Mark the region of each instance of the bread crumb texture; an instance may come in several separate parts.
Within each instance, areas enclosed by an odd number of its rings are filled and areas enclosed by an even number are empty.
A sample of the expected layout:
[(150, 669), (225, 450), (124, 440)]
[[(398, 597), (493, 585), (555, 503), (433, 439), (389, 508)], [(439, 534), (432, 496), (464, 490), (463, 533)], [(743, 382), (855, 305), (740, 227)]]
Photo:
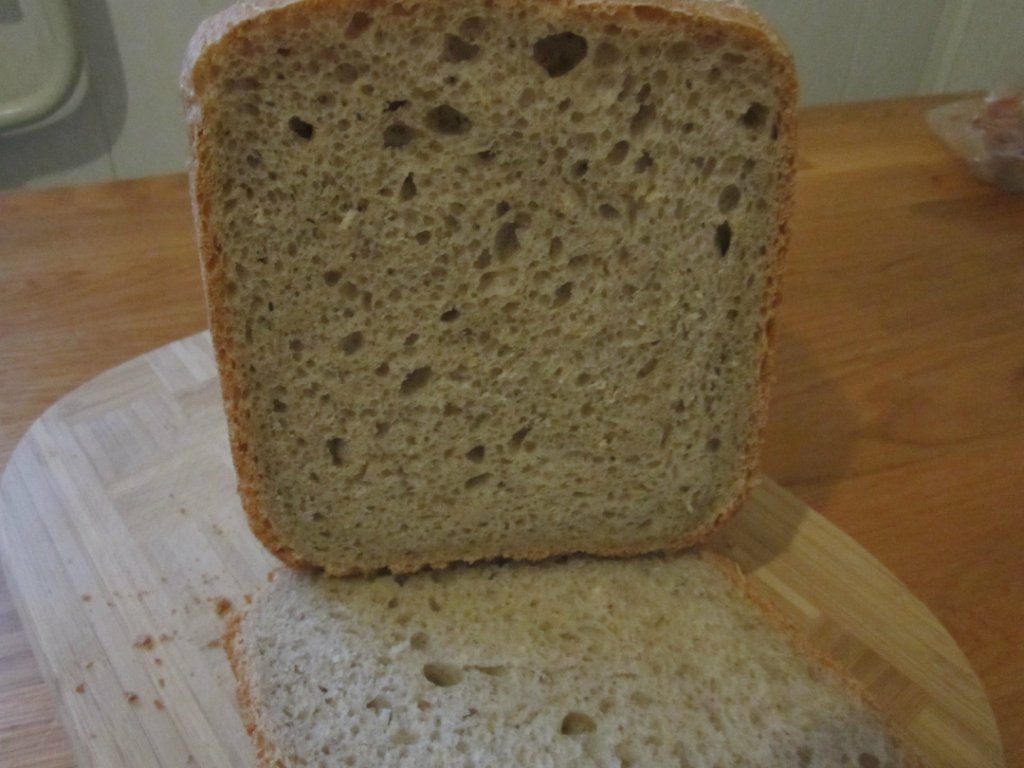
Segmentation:
[(458, 0), (417, 5), (311, 2), (288, 6), (239, 24), (201, 54), (192, 75), (200, 118), (195, 131), (197, 205), (211, 315), (243, 489), (277, 542), (302, 560), (337, 572), (571, 551), (644, 551), (681, 541), (736, 506), (751, 472), (764, 404), (764, 370), (792, 172), (792, 80), (787, 58), (756, 28), (686, 13), (643, 14), (628, 7)]
[(235, 638), (234, 657), (266, 765), (479, 768), (494, 766), (597, 766), (601, 768), (752, 766), (887, 768), (915, 764), (866, 706), (831, 670), (798, 651), (789, 635), (768, 622), (719, 568), (696, 555), (671, 558), (638, 558), (626, 561), (577, 560), (539, 565), (476, 566), (399, 578), (340, 580), (297, 573), (282, 574), (255, 602)]

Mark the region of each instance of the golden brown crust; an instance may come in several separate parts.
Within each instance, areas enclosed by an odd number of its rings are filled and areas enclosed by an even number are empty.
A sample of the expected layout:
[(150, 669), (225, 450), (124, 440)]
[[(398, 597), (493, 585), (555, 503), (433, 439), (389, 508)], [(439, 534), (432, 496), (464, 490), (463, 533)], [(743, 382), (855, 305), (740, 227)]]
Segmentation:
[(241, 626), (245, 613), (240, 613), (233, 616), (228, 622), (223, 635), (223, 644), (236, 681), (236, 696), (243, 722), (247, 732), (254, 744), (259, 768), (285, 768), (284, 764), (274, 757), (276, 749), (259, 724), (249, 677), (249, 672), (242, 648)]
[[(226, 291), (219, 244), (211, 226), (212, 184), (208, 177), (210, 147), (203, 133), (204, 110), (216, 107), (203, 99), (215, 75), (217, 51), (243, 40), (246, 30), (358, 7), (385, 9), (397, 14), (413, 12), (402, 0), (386, 4), (381, 0), (264, 0), (240, 3), (205, 21), (189, 44), (182, 77), (182, 89), (190, 138), (189, 172), (194, 217), (207, 302), (209, 322), (221, 383), (240, 498), (252, 531), (272, 553), (290, 567), (321, 567), (305, 559), (283, 539), (267, 513), (266, 490), (248, 449), (247, 436), (254, 434), (242, 408), (228, 318), (218, 299)], [(654, 548), (647, 546), (593, 548), (592, 553), (601, 556), (628, 556), (656, 550), (671, 552), (701, 544), (740, 508), (747, 497), (758, 461), (767, 415), (774, 335), (774, 313), (780, 299), (779, 286), (789, 234), (788, 224), (793, 198), (797, 83), (792, 59), (779, 39), (760, 16), (745, 6), (725, 0), (608, 0), (593, 2), (574, 0), (544, 0), (573, 14), (602, 16), (619, 23), (685, 23), (708, 35), (734, 34), (769, 53), (781, 86), (778, 129), (787, 153), (782, 190), (782, 223), (769, 256), (772, 262), (763, 311), (767, 328), (754, 415), (754, 428), (745, 463), (745, 481), (734, 503), (700, 528)], [(541, 561), (562, 552), (527, 550), (465, 557), (462, 562), (504, 557)], [(439, 562), (397, 562), (386, 564), (392, 573), (406, 573), (428, 567), (445, 567), (454, 560)], [(344, 576), (369, 572), (361, 568), (326, 568), (330, 574)]]

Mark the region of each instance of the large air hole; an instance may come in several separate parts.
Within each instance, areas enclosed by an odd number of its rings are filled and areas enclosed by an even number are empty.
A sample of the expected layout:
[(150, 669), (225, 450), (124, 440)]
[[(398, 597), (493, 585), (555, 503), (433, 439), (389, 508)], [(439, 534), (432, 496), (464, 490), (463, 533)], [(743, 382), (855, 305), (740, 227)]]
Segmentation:
[(723, 189), (719, 196), (718, 205), (720, 213), (729, 213), (737, 207), (741, 198), (741, 191), (737, 185), (730, 184)]
[(396, 148), (403, 147), (410, 143), (416, 136), (416, 131), (404, 123), (398, 122), (390, 125), (385, 128), (383, 134), (383, 143), (385, 147), (392, 148)]
[(630, 125), (630, 129), (631, 135), (636, 136), (640, 135), (645, 132), (656, 117), (656, 110), (653, 104), (643, 103), (639, 108), (631, 120)]
[(724, 222), (716, 228), (714, 240), (717, 248), (722, 256), (726, 255), (730, 247), (732, 239), (732, 231), (729, 222)]
[(740, 119), (743, 125), (749, 128), (755, 129), (765, 126), (769, 112), (768, 107), (763, 104), (755, 102), (750, 105), (748, 109), (744, 112)]
[(417, 194), (417, 188), (415, 183), (413, 174), (409, 173), (403, 181), (399, 193), (400, 200), (405, 201), (411, 200)]
[(615, 165), (620, 164), (625, 159), (629, 152), (630, 146), (628, 141), (623, 140), (616, 143), (609, 152), (606, 158), (609, 163)]
[(423, 388), (432, 379), (433, 373), (431, 366), (423, 366), (412, 371), (404, 378), (400, 386), (400, 392), (404, 395), (409, 395)]
[(288, 127), (295, 135), (304, 140), (311, 140), (314, 134), (314, 126), (310, 123), (296, 116), (292, 116), (288, 122)]
[(424, 665), (423, 669), (423, 673), (427, 680), (433, 684), (440, 687), (451, 687), (456, 685), (462, 681), (462, 672), (457, 666), (442, 663), (434, 662)]
[(536, 41), (533, 47), (533, 58), (552, 78), (564, 76), (574, 69), (587, 56), (588, 44), (586, 38), (571, 32), (564, 32), (545, 37)]
[(442, 61), (460, 63), (474, 59), (479, 53), (480, 47), (465, 40), (457, 35), (447, 34), (445, 36), (444, 45), (441, 57)]
[(525, 439), (531, 430), (531, 426), (526, 426), (516, 431), (512, 436), (510, 440), (510, 445), (514, 448), (519, 448), (523, 443)]
[(426, 125), (433, 131), (446, 135), (459, 135), (467, 133), (473, 124), (470, 118), (455, 108), (447, 104), (443, 104), (428, 111), (425, 118)]
[(658, 358), (652, 358), (639, 369), (636, 375), (638, 379), (644, 379), (652, 373), (658, 364)]
[(342, 466), (344, 463), (346, 447), (346, 441), (339, 437), (333, 437), (327, 440), (325, 444), (333, 466)]
[(595, 721), (589, 716), (584, 713), (576, 711), (570, 711), (563, 719), (561, 723), (560, 730), (560, 734), (571, 736), (594, 732), (597, 727)]
[(637, 173), (644, 173), (654, 165), (654, 161), (650, 154), (645, 150), (640, 157), (634, 162), (634, 171)]
[(486, 453), (486, 449), (484, 445), (478, 445), (470, 449), (466, 454), (466, 458), (475, 463), (479, 463), (483, 461)]
[(553, 305), (555, 307), (559, 307), (564, 305), (571, 299), (573, 287), (572, 281), (561, 284), (555, 291)]
[(357, 331), (346, 335), (341, 341), (339, 345), (341, 350), (348, 355), (353, 354), (361, 349), (364, 344), (364, 336), (362, 332)]
[(514, 222), (505, 222), (498, 230), (495, 236), (494, 249), (499, 258), (505, 258), (518, 250), (519, 246), (518, 233), (517, 235), (518, 225)]
[(368, 30), (372, 23), (372, 18), (365, 12), (359, 11), (354, 14), (346, 30), (346, 36), (351, 39), (359, 37)]
[(378, 712), (382, 710), (391, 709), (391, 703), (386, 697), (379, 695), (371, 699), (366, 704), (366, 708), (376, 712)]
[(457, 319), (461, 315), (458, 309), (453, 307), (447, 310), (441, 314), (440, 319), (443, 322), (451, 322)]
[(492, 477), (491, 473), (483, 473), (471, 477), (465, 481), (465, 486), (468, 490), (479, 486), (487, 482)]

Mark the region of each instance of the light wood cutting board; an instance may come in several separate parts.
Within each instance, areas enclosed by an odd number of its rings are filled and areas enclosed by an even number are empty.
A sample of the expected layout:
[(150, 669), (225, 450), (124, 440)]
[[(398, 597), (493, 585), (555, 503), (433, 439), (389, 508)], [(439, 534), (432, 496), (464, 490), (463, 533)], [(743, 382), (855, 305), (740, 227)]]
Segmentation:
[[(44, 676), (50, 681), (81, 767), (252, 767), (255, 757), (235, 706), (234, 681), (219, 641), (225, 619), (257, 591), (277, 564), (250, 534), (237, 498), (217, 377), (207, 334), (199, 334), (151, 352), (102, 375), (57, 402), (27, 431), (0, 481), (0, 555)], [(956, 644), (924, 606), (866, 552), (820, 516), (770, 481), (761, 480), (745, 509), (717, 535), (713, 546), (738, 561), (764, 593), (862, 682), (884, 712), (897, 721), (936, 767), (1004, 766), (995, 720), (981, 686)]]

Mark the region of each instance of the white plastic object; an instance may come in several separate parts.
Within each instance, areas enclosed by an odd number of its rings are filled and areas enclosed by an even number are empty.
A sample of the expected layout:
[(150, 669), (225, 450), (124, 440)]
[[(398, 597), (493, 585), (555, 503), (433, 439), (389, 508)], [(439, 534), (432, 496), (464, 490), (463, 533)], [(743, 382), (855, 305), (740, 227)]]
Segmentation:
[(82, 58), (74, 33), (71, 9), (71, 0), (34, 0), (45, 15), (53, 35), (52, 66), (48, 67), (47, 78), (31, 93), (0, 103), (0, 133), (26, 127), (43, 120), (62, 106), (72, 94), (80, 79), (82, 67)]

